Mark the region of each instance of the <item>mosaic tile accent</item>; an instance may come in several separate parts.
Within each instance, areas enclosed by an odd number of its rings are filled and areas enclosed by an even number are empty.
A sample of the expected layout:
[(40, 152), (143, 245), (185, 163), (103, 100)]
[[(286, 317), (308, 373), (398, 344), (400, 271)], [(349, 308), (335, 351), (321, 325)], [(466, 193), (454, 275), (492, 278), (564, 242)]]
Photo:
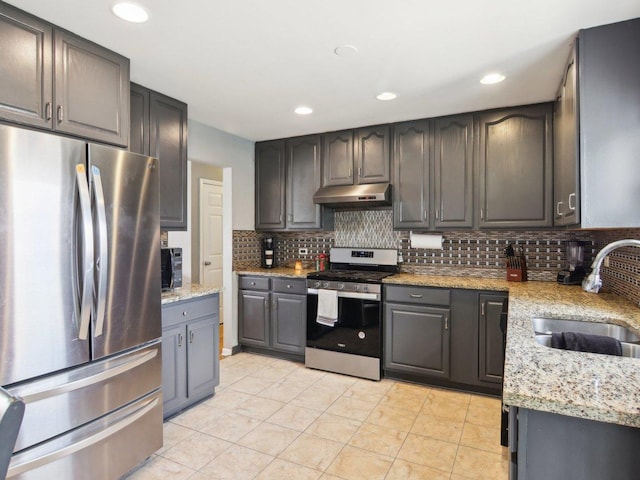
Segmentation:
[[(601, 276), (603, 283), (603, 288), (607, 288), (635, 303), (640, 305), (640, 248), (634, 247), (626, 247), (615, 250), (609, 254), (609, 267), (603, 266), (601, 270)], [(595, 236), (597, 251), (613, 241), (624, 239), (635, 239), (640, 240), (640, 229), (618, 229), (614, 230), (608, 230), (596, 231), (590, 232)]]
[(386, 248), (397, 248), (399, 244), (398, 240), (403, 233), (393, 231), (393, 212), (388, 209), (381, 209), (379, 210), (357, 211), (339, 211), (335, 212), (335, 234), (336, 246), (341, 247)]

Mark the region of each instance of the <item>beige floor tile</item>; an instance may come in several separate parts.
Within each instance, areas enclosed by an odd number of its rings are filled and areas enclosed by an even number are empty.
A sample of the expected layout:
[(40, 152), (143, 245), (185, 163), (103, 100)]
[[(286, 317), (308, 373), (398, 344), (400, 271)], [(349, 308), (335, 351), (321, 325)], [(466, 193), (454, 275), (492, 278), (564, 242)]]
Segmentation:
[(333, 475), (327, 474), (326, 473), (322, 475), (319, 480), (345, 480), (341, 478)]
[(298, 395), (291, 403), (297, 405), (307, 408), (318, 410), (323, 412), (336, 400), (340, 397), (341, 392), (329, 387), (314, 384)]
[(302, 432), (321, 415), (321, 412), (295, 405), (286, 404), (265, 421)]
[(324, 413), (313, 422), (305, 431), (305, 433), (315, 435), (327, 439), (346, 444), (360, 427), (363, 422), (355, 420), (327, 413)]
[(197, 432), (183, 440), (162, 454), (163, 457), (186, 466), (195, 470), (199, 470), (234, 444), (209, 435)]
[(263, 423), (236, 442), (241, 445), (275, 457), (283, 451), (298, 437), (300, 433), (294, 430), (277, 425), (268, 423)]
[(506, 451), (506, 447), (501, 446), (500, 441), (500, 428), (488, 427), (465, 422), (460, 441), (460, 445), (471, 447), (498, 454), (502, 454)]
[(254, 377), (249, 375), (234, 383), (228, 386), (229, 389), (245, 393), (252, 395), (256, 395), (273, 385), (273, 381), (267, 380), (260, 378)]
[(362, 421), (368, 416), (379, 403), (376, 399), (371, 400), (363, 399), (360, 397), (346, 397), (343, 395), (330, 405), (326, 411), (333, 414)]
[(295, 370), (287, 376), (287, 380), (291, 380), (298, 381), (305, 383), (309, 386), (315, 383), (328, 374), (328, 373), (324, 371), (307, 368), (300, 369)]
[(215, 408), (205, 403), (201, 403), (182, 413), (171, 419), (170, 422), (191, 429), (201, 431), (210, 423), (216, 419), (224, 415), (224, 411)]
[(343, 444), (303, 433), (282, 453), (280, 454), (280, 458), (298, 464), (321, 471), (325, 471), (343, 447)]
[(235, 413), (247, 416), (261, 420), (264, 420), (268, 418), (285, 405), (285, 403), (274, 400), (272, 400), (254, 396), (249, 399), (241, 403), (234, 411)]
[(418, 414), (412, 411), (394, 407), (387, 405), (379, 404), (366, 419), (366, 422), (397, 429), (397, 430), (409, 432)]
[(463, 428), (464, 422), (440, 417), (430, 414), (421, 413), (417, 417), (411, 429), (411, 433), (426, 436), (453, 443), (458, 443), (460, 439)]
[(252, 479), (273, 461), (274, 457), (237, 445), (235, 445), (226, 451), (224, 455), (220, 455), (201, 470), (199, 475), (210, 480), (248, 480)]
[(406, 439), (397, 457), (397, 458), (432, 468), (448, 472), (451, 472), (456, 456), (458, 445), (451, 443), (419, 435), (409, 434)]
[(501, 418), (501, 409), (499, 403), (494, 406), (489, 407), (482, 405), (470, 405), (467, 412), (466, 421), (473, 424), (496, 428), (500, 428)]
[(228, 413), (223, 416), (216, 419), (207, 425), (203, 432), (231, 442), (236, 442), (241, 438), (261, 424), (259, 420), (249, 417), (232, 413)]
[(354, 377), (345, 375), (337, 374), (331, 374), (321, 377), (316, 383), (317, 385), (333, 389), (338, 392), (343, 393), (355, 383), (357, 379)]
[(438, 401), (442, 401), (446, 402), (450, 404), (454, 404), (465, 407), (469, 405), (472, 395), (468, 393), (438, 388), (432, 388), (430, 392), (429, 397), (433, 400)]
[(254, 397), (246, 393), (233, 390), (229, 388), (227, 388), (217, 393), (213, 398), (204, 403), (205, 404), (218, 410), (222, 410), (233, 411), (237, 408), (244, 402)]
[(125, 477), (128, 480), (165, 480), (169, 478), (177, 480), (181, 480), (189, 478), (193, 475), (195, 471), (185, 466), (159, 456), (154, 456), (139, 468)]
[(263, 379), (273, 381), (277, 381), (282, 379), (290, 374), (294, 369), (293, 365), (285, 364), (272, 364), (258, 370), (251, 374), (252, 376)]
[(355, 383), (348, 388), (343, 395), (343, 397), (350, 398), (357, 398), (362, 400), (375, 401), (373, 400), (379, 401), (386, 395), (395, 383), (394, 381), (384, 379), (379, 382), (371, 381), (372, 380), (357, 379)]
[(489, 408), (501, 408), (501, 399), (497, 397), (481, 395), (471, 395), (469, 406), (483, 406)]
[(449, 474), (443, 471), (434, 469), (424, 466), (404, 461), (405, 460), (395, 459), (385, 479), (386, 480), (449, 480)]
[(488, 452), (465, 446), (459, 446), (453, 469), (454, 474), (479, 480), (506, 480), (508, 476), (508, 464), (507, 457), (502, 455)]
[(303, 381), (295, 379), (291, 379), (289, 375), (280, 381), (274, 383), (268, 388), (257, 394), (258, 396), (284, 402), (289, 402), (309, 387), (309, 384)]
[(157, 454), (161, 454), (181, 441), (196, 433), (193, 429), (187, 428), (169, 421), (164, 423), (163, 428), (163, 447), (155, 453)]
[(369, 423), (364, 423), (351, 439), (349, 445), (359, 448), (375, 452), (386, 456), (395, 457), (400, 449), (408, 433), (388, 427), (385, 427)]
[(280, 459), (276, 459), (259, 474), (255, 480), (318, 480), (323, 473), (320, 471), (316, 470)]
[(441, 396), (429, 396), (426, 400), (420, 413), (422, 415), (435, 416), (459, 422), (464, 422), (467, 414), (468, 406), (468, 402), (462, 402), (457, 399), (450, 402), (445, 398)]
[(427, 393), (417, 394), (409, 391), (405, 392), (401, 391), (391, 391), (380, 401), (380, 405), (388, 405), (396, 408), (400, 408), (417, 413), (421, 410), (427, 398)]
[(339, 454), (327, 470), (327, 473), (340, 477), (347, 480), (383, 480), (392, 465), (393, 458), (350, 446), (346, 446)]

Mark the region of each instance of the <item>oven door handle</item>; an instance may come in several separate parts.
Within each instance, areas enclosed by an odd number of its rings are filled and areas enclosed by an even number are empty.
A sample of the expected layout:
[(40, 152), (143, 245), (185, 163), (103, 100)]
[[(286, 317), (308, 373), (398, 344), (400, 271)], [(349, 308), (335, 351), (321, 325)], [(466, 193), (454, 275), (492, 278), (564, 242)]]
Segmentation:
[[(378, 293), (352, 292), (346, 291), (337, 291), (337, 296), (340, 298), (351, 298), (358, 299), (375, 300), (380, 301), (382, 296)], [(320, 289), (307, 288), (307, 294), (313, 294), (317, 295)]]

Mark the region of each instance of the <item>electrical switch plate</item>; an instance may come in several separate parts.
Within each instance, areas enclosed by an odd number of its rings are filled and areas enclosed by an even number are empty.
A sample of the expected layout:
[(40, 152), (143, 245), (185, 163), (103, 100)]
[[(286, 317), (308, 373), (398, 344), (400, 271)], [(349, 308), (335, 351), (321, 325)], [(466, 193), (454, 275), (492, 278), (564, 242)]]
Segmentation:
[(308, 249), (306, 248), (299, 248), (299, 255), (307, 255), (308, 253)]
[(606, 256), (604, 259), (604, 263), (603, 261), (604, 267), (609, 267), (610, 265), (609, 256)]

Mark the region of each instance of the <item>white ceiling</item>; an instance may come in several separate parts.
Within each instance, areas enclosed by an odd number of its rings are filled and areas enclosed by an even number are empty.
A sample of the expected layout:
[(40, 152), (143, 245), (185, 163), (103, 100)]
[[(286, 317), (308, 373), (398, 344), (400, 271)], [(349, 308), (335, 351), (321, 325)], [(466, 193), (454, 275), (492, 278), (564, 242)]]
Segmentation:
[[(640, 17), (639, 0), (456, 0), (442, 1), (418, 0), (181, 0), (135, 0), (152, 13), (148, 24), (128, 24), (115, 17), (109, 9), (116, 0), (8, 0), (12, 4), (131, 58), (131, 80), (189, 103), (189, 118), (250, 140), (262, 140), (506, 106), (553, 100), (572, 41), (579, 29)], [(481, 75), (496, 69), (508, 76), (502, 84), (489, 86), (479, 84)], [(359, 53), (350, 57), (335, 56), (334, 48), (344, 44), (356, 45)], [(386, 89), (400, 94), (395, 101), (381, 102), (374, 97)], [(301, 104), (313, 107), (314, 113), (303, 118), (292, 111)]]

